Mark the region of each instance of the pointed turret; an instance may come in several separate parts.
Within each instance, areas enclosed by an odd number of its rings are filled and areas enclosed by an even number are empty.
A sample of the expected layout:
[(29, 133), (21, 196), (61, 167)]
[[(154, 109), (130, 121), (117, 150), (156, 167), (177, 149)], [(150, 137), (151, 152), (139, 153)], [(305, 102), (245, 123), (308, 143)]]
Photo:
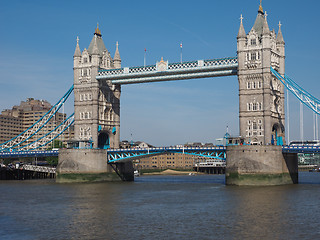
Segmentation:
[[(106, 50), (106, 48), (102, 39), (102, 36), (98, 23), (97, 26), (95, 30), (94, 36), (88, 48), (89, 55), (90, 54), (96, 54), (98, 52), (99, 55), (102, 56), (104, 51)], [(94, 47), (95, 44), (97, 49), (94, 50), (96, 52), (94, 53), (93, 51)]]
[(241, 20), (239, 29), (238, 36), (236, 37), (241, 38), (245, 38), (246, 37), (246, 33), (243, 25), (243, 17), (241, 13), (240, 21)]
[(79, 39), (77, 36), (77, 43), (76, 48), (74, 53), (74, 57), (80, 57), (81, 55), (81, 51), (79, 45)]
[(270, 34), (270, 31), (267, 20), (267, 14), (265, 11), (264, 20), (263, 29), (262, 34)]
[(279, 29), (276, 41), (278, 43), (283, 43), (284, 44), (285, 43), (283, 37), (281, 29), (281, 22), (279, 22)]
[(263, 34), (263, 28), (265, 20), (264, 15), (263, 9), (261, 3), (261, 2), (260, 0), (260, 4), (257, 17), (256, 18), (254, 25), (252, 29), (254, 29), (256, 33), (260, 36)]
[(114, 67), (117, 68), (121, 68), (121, 59), (118, 47), (119, 45), (117, 41), (116, 45), (116, 49), (114, 57)]
[(97, 42), (97, 35), (94, 35), (94, 40), (91, 54), (94, 55), (98, 55), (99, 53)]

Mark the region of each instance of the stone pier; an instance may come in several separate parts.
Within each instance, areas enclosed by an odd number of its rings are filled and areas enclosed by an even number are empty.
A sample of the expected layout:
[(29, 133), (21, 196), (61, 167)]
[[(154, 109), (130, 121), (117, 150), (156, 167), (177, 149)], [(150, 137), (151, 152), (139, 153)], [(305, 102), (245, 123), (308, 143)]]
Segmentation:
[(101, 149), (59, 149), (59, 160), (58, 165), (56, 171), (56, 181), (61, 183), (68, 182), (90, 182), (113, 181), (133, 181), (134, 179), (133, 169), (132, 162), (118, 163), (111, 165), (107, 163), (107, 150)]
[(259, 186), (268, 185), (276, 185), (293, 184), (298, 183), (298, 162), (296, 154), (286, 153), (282, 154), (282, 147), (270, 145), (266, 146), (256, 145), (245, 145), (243, 146), (227, 146), (226, 175), (226, 185), (255, 185)]

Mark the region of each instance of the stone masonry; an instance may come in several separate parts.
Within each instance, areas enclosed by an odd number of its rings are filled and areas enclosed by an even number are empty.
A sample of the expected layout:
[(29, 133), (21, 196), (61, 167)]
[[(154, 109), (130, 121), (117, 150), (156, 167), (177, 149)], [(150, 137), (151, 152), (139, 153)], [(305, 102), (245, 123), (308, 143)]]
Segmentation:
[(113, 59), (104, 44), (100, 30), (97, 26), (92, 40), (88, 48), (83, 50), (81, 54), (79, 44), (79, 40), (77, 37), (77, 43), (74, 55), (74, 92), (75, 130), (75, 140), (93, 140), (93, 148), (99, 148), (104, 149), (109, 148), (118, 148), (120, 140), (120, 99), (121, 89), (120, 85), (114, 85), (109, 82), (100, 82), (96, 79), (99, 69), (112, 69), (121, 67), (121, 61), (117, 42), (115, 54)]
[(272, 74), (270, 70), (270, 65), (283, 76), (285, 69), (285, 44), (281, 30), (280, 22), (277, 36), (274, 30), (269, 30), (267, 19), (267, 15), (263, 10), (261, 5), (260, 5), (257, 17), (253, 27), (247, 35), (243, 25), (243, 20), (242, 16), (239, 30), (237, 38), (238, 70), (239, 92), (239, 118), (240, 136), (244, 138), (246, 143), (257, 145), (280, 144), (284, 143), (285, 139), (285, 134), (284, 91), (284, 86)]

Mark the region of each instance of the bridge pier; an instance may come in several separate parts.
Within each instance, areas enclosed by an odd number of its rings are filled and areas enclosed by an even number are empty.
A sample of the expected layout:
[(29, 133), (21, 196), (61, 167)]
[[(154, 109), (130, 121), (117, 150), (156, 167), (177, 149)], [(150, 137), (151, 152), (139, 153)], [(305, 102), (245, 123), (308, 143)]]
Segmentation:
[(298, 183), (298, 163), (297, 154), (291, 153), (282, 153), (282, 147), (270, 145), (266, 146), (260, 145), (247, 145), (243, 146), (227, 146), (226, 169), (226, 185), (255, 185), (259, 186), (268, 185), (275, 185), (294, 184)]
[(111, 166), (111, 165), (107, 163), (107, 150), (103, 149), (61, 149), (59, 152), (59, 156), (58, 165), (56, 171), (56, 181), (60, 183), (71, 182), (90, 182), (113, 181), (133, 181), (134, 177), (133, 171), (132, 162), (120, 163), (115, 166)]

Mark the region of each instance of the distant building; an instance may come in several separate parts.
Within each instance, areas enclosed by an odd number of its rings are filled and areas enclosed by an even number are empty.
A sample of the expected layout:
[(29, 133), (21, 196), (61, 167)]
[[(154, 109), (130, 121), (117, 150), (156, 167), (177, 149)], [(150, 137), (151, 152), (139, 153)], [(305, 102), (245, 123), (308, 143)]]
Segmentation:
[(120, 142), (120, 148), (126, 149), (131, 148), (151, 148), (155, 147), (145, 142), (139, 141), (134, 142), (132, 141), (130, 142), (126, 140)]
[[(134, 161), (134, 165), (136, 169), (160, 169), (158, 170), (165, 169), (193, 169), (196, 163), (201, 163), (206, 162), (208, 158), (188, 154), (178, 153), (169, 153), (163, 154), (142, 158)], [(136, 148), (152, 148), (155, 147), (145, 142), (138, 141), (136, 142), (130, 142), (125, 140), (120, 143), (120, 147), (125, 149)], [(214, 143), (204, 143), (197, 142), (193, 143), (189, 143), (182, 145), (178, 145), (175, 147), (214, 147)]]
[(0, 143), (6, 142), (7, 141), (20, 134), (23, 130), (23, 123), (21, 118), (3, 115), (0, 115)]
[[(13, 109), (6, 109), (1, 112), (0, 119), (0, 143), (6, 142), (26, 130), (39, 120), (43, 116), (53, 107), (48, 101), (44, 100), (37, 100), (33, 98), (29, 98), (25, 101), (21, 101), (20, 105), (16, 105), (11, 108)], [(66, 119), (66, 114), (61, 113), (57, 112), (55, 115), (37, 135), (32, 137), (28, 141), (29, 143), (34, 141), (39, 138), (40, 138), (51, 131)], [(65, 143), (73, 137), (73, 129), (68, 129), (65, 133), (61, 135), (58, 139)], [(49, 146), (46, 146), (41, 149), (45, 149)]]

